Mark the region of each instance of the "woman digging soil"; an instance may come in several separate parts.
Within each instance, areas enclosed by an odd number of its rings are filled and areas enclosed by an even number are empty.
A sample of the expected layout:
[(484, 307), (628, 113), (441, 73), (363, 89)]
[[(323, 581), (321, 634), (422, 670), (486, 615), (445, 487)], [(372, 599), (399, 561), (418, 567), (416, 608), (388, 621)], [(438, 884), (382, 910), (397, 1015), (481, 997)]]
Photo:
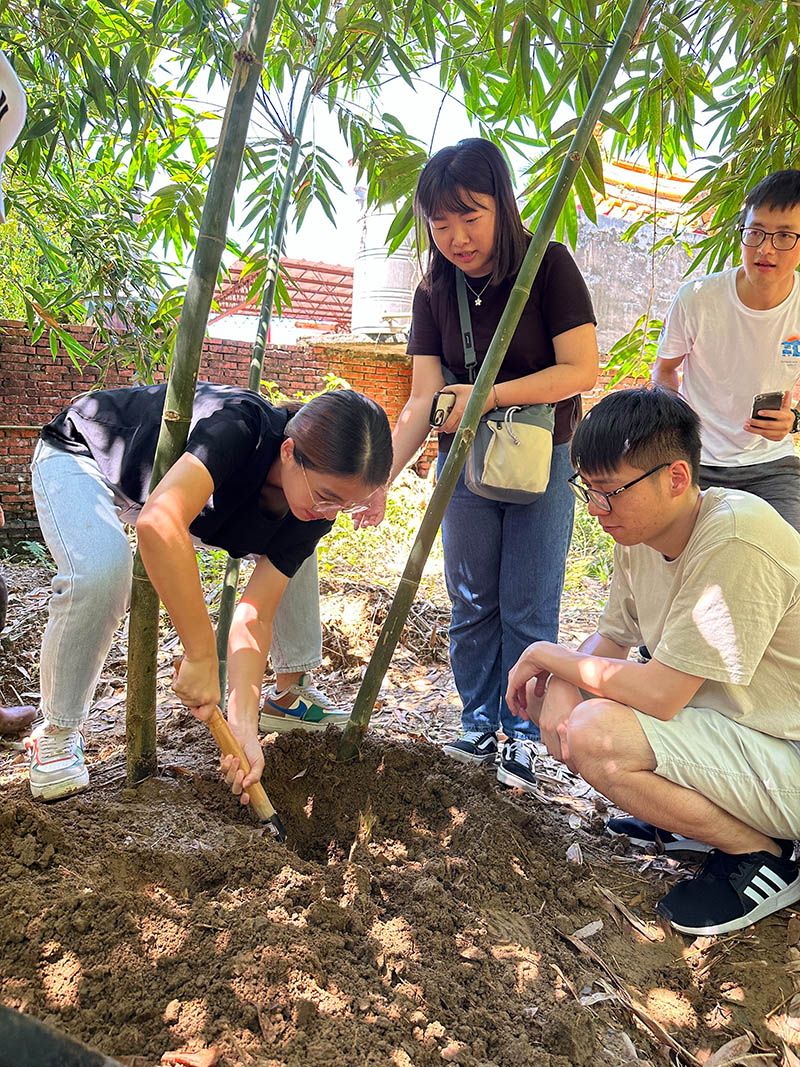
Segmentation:
[(255, 555), (258, 561), (236, 610), (229, 638), (230, 690), (227, 716), (252, 768), (246, 777), (235, 759), (223, 762), (229, 786), (248, 803), (247, 787), (260, 780), (264, 762), (257, 735), (261, 686), (276, 608), (291, 578), (341, 511), (366, 511), (369, 496), (387, 480), (393, 456), (389, 426), (384, 410), (366, 396), (349, 390), (326, 393), (306, 403), (277, 408), (250, 390), (199, 382), (186, 450), (148, 498), (166, 385), (92, 392), (77, 400), (45, 427), (34, 457), (32, 481), (39, 522), (57, 567), (41, 655), (42, 725), (35, 730), (30, 745), (30, 783), (33, 796), (52, 801), (88, 787), (82, 728), (111, 641), (128, 605), (133, 560), (123, 523), (135, 524), (146, 569), (182, 640), (184, 652), (172, 685), (178, 697), (199, 718), (208, 718), (220, 700), (214, 631), (206, 607), (195, 555), (195, 543), (223, 549), (236, 557)]

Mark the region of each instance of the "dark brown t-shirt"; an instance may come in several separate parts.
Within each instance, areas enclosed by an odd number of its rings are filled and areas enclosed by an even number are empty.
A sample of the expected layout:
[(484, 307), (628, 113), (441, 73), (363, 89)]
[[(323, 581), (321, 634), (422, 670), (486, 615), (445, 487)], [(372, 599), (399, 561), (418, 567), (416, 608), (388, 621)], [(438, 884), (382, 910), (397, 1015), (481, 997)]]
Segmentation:
[[(596, 322), (590, 295), (578, 268), (565, 246), (552, 241), (548, 246), (532, 286), (530, 295), (497, 376), (497, 382), (510, 381), (556, 364), (553, 338), (580, 325)], [(469, 376), (465, 366), (456, 292), (454, 280), (452, 287), (428, 292), (420, 285), (414, 294), (412, 322), (407, 349), (408, 354), (438, 356), (457, 383), (469, 383)], [(468, 290), (469, 306), (478, 367), (482, 363), (509, 297), (515, 278), (511, 276), (498, 286), (489, 285), (482, 294), (480, 307), (475, 306), (475, 296)], [(581, 397), (577, 395), (557, 403), (554, 439), (555, 445), (568, 442), (581, 416)], [(489, 278), (467, 278), (469, 286), (479, 294)], [(440, 435), (440, 445), (444, 450), (450, 447), (453, 435)]]

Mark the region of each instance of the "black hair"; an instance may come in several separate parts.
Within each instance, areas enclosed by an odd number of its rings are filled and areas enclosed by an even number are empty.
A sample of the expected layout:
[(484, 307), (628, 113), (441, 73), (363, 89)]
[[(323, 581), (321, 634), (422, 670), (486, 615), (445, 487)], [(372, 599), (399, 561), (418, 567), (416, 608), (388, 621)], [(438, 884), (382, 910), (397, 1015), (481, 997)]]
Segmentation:
[(339, 389), (320, 394), (300, 406), (286, 405), (293, 413), (285, 428), (285, 435), (293, 441), (296, 459), (306, 467), (323, 473), (361, 478), (367, 485), (377, 487), (386, 484), (391, 470), (393, 455), (391, 432), (387, 416), (382, 407), (366, 395), (350, 389)]
[(609, 393), (592, 408), (577, 426), (571, 445), (571, 460), (575, 468), (591, 476), (614, 474), (621, 461), (643, 471), (662, 464), (684, 459), (690, 467), (693, 485), (698, 483), (701, 445), (699, 417), (683, 399), (670, 390), (656, 386), (626, 389)]
[(774, 172), (760, 181), (747, 193), (742, 214), (742, 223), (749, 210), (754, 210), (763, 207), (774, 209), (783, 209), (790, 208), (800, 203), (800, 169), (786, 169)]
[(423, 246), (423, 235), (428, 239), (428, 260), (422, 281), (427, 290), (440, 283), (452, 286), (455, 267), (438, 250), (432, 238), (429, 221), (440, 212), (468, 213), (478, 206), (469, 194), (489, 195), (495, 198), (496, 208), (491, 284), (498, 284), (518, 270), (527, 249), (527, 237), (514, 196), (510, 169), (500, 149), (490, 141), (480, 138), (468, 138), (437, 152), (424, 166), (417, 183), (414, 200), (418, 248)]

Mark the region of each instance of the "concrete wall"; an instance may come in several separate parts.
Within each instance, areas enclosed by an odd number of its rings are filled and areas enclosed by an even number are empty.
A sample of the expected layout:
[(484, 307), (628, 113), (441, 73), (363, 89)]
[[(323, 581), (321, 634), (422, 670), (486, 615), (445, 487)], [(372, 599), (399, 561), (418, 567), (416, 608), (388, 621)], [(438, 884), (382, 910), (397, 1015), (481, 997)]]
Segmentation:
[[(615, 342), (632, 328), (639, 317), (647, 311), (651, 287), (653, 291), (652, 318), (664, 318), (691, 262), (689, 255), (681, 244), (655, 253), (655, 270), (650, 249), (652, 241), (652, 225), (642, 227), (630, 242), (623, 242), (620, 237), (629, 227), (629, 222), (600, 214), (597, 227), (581, 215), (577, 243), (574, 254), (591, 294), (598, 323), (598, 338), (601, 352), (608, 352)], [(665, 232), (659, 229), (658, 237)]]

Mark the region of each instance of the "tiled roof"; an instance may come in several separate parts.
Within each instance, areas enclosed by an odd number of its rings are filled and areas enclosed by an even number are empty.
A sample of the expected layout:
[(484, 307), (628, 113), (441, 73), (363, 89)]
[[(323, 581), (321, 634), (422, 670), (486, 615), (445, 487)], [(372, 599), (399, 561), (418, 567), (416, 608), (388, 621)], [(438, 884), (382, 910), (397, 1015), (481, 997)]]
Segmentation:
[(666, 220), (673, 221), (686, 215), (688, 208), (681, 202), (694, 183), (692, 178), (662, 174), (654, 175), (648, 169), (628, 162), (604, 160), (603, 167), (604, 174), (605, 196), (595, 193), (594, 198), (599, 212), (612, 217), (622, 218), (632, 222), (636, 219), (647, 217), (655, 210)]
[[(282, 308), (282, 315), (303, 321), (304, 325), (315, 323), (328, 325), (332, 329), (349, 330), (351, 322), (353, 267), (285, 258), (280, 261), (292, 306)], [(211, 318), (212, 323), (230, 314), (259, 316), (260, 311), (260, 296), (247, 301), (247, 294), (252, 286), (255, 275), (248, 275), (244, 280), (240, 279), (242, 263), (231, 266), (229, 277), (215, 293), (215, 299), (221, 311)]]

